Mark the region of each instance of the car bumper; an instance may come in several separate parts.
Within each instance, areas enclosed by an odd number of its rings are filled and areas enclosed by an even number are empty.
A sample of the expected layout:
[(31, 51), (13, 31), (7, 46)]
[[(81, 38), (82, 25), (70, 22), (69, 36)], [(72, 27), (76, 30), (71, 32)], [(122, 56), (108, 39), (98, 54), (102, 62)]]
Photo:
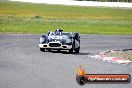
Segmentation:
[(54, 46), (50, 47), (52, 46), (49, 46), (49, 44), (39, 44), (40, 49), (41, 48), (50, 49), (61, 49), (68, 50), (72, 48), (72, 45), (63, 45), (61, 43), (59, 47)]

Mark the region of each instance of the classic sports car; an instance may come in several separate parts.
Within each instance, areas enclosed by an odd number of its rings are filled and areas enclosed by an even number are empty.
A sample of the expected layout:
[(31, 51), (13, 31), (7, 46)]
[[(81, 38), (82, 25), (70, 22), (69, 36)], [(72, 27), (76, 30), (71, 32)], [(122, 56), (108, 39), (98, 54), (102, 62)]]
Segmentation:
[(58, 29), (54, 32), (50, 31), (46, 34), (42, 35), (40, 38), (40, 44), (39, 42), (40, 51), (44, 51), (43, 52), (46, 50), (50, 50), (54, 49), (59, 51), (60, 50), (69, 50), (70, 53), (74, 53), (72, 52), (75, 51), (75, 53), (79, 53), (80, 47), (80, 38), (79, 33), (73, 32), (63, 32), (63, 31), (62, 29)]

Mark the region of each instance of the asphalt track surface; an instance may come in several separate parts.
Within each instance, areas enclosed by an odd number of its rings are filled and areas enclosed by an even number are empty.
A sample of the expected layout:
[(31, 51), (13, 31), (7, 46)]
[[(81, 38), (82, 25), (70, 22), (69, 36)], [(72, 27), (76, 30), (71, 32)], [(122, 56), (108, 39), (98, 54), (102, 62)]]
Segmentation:
[(132, 36), (125, 35), (119, 36), (121, 35), (81, 35), (81, 49), (80, 54), (68, 54), (67, 51), (63, 51), (59, 52), (55, 51), (51, 52), (40, 52), (38, 47), (39, 37), (41, 35), (19, 34), (0, 34), (0, 88), (132, 88), (132, 83), (126, 84), (87, 84), (83, 86), (81, 86), (77, 84), (75, 79), (77, 66), (81, 65), (81, 64), (85, 65), (88, 74), (89, 73), (96, 73), (102, 74), (104, 73), (109, 74), (113, 73), (114, 74), (118, 74), (124, 73), (132, 75), (132, 66), (128, 65), (123, 65), (114, 63), (104, 62), (99, 60), (91, 59), (93, 58), (88, 58), (88, 55), (93, 54), (95, 54), (102, 51), (114, 49), (119, 49), (132, 48)]

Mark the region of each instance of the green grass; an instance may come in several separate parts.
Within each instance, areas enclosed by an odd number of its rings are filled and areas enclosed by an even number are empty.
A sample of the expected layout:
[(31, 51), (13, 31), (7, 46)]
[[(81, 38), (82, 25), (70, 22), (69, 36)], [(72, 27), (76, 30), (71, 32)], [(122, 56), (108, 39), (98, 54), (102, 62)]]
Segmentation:
[(35, 33), (33, 34), (40, 33), (44, 33), (50, 30), (54, 31), (57, 28), (61, 28), (65, 31), (73, 32), (71, 31), (79, 32), (85, 34), (130, 34), (131, 36), (132, 32), (132, 9), (122, 8), (116, 8), (96, 7), (90, 7), (70, 6), (58, 5), (38, 4), (24, 3), (14, 2), (0, 2), (0, 33)]

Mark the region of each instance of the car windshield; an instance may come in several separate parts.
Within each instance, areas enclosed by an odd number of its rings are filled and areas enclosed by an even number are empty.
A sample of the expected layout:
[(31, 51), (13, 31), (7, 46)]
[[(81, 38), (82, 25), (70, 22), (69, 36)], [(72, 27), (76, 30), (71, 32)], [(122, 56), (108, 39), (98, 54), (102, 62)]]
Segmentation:
[(55, 35), (63, 35), (61, 34), (63, 33), (58, 31), (53, 34)]

